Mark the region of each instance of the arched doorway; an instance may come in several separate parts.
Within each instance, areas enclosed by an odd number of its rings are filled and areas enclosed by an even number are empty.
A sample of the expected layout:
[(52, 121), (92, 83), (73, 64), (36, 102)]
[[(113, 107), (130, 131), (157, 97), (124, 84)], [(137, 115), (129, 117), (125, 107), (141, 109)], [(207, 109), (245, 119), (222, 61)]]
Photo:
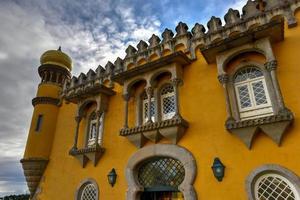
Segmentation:
[(141, 195), (141, 200), (172, 200), (174, 199), (179, 200), (183, 199), (183, 194), (179, 191), (178, 187), (183, 181), (185, 176), (185, 172), (183, 164), (179, 160), (169, 157), (154, 157), (150, 158), (141, 164), (141, 165), (138, 169), (138, 182), (144, 187), (144, 191)]
[(128, 185), (127, 195), (126, 200), (176, 200), (196, 200), (197, 196), (193, 186), (197, 169), (195, 160), (192, 154), (186, 149), (177, 145), (169, 144), (158, 144), (154, 145), (148, 146), (137, 151), (129, 160), (126, 169), (126, 177)]

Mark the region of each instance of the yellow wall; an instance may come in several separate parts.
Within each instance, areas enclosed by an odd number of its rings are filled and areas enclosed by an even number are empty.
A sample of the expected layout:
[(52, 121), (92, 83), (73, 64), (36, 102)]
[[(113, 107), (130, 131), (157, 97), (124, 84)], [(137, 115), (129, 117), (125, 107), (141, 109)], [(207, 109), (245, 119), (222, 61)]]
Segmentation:
[[(55, 131), (56, 121), (59, 108), (55, 105), (49, 104), (37, 104), (34, 108), (33, 114), (30, 127), (29, 134), (27, 139), (26, 150), (25, 148), (24, 158), (45, 158), (45, 159), (49, 158), (52, 146), (52, 142), (54, 137)], [(47, 97), (58, 98), (60, 89), (58, 85), (45, 83), (39, 85), (37, 93), (37, 97)], [(39, 114), (43, 116), (41, 124), (41, 128), (40, 131), (35, 131), (36, 126)]]
[[(300, 125), (298, 121), (300, 113), (300, 86), (299, 82), (300, 68), (299, 50), (300, 42), (300, 27), (285, 30), (285, 40), (273, 46), (275, 55), (278, 61), (278, 77), (286, 104), (295, 115), (295, 122), (284, 137), (280, 148), (271, 139), (262, 134), (258, 134), (253, 143), (252, 149), (248, 150), (240, 140), (226, 131), (224, 125), (226, 118), (224, 91), (217, 79), (217, 70), (215, 65), (207, 65), (198, 50), (197, 54), (198, 60), (184, 68), (184, 84), (180, 89), (180, 108), (182, 116), (189, 122), (189, 127), (184, 137), (178, 143), (192, 152), (197, 161), (198, 173), (194, 186), (200, 199), (211, 200), (219, 200), (246, 199), (245, 180), (250, 172), (261, 165), (271, 163), (283, 165), (300, 176), (300, 144)], [(119, 136), (119, 130), (123, 126), (124, 108), (121, 90), (116, 95), (110, 98), (108, 111), (105, 117), (105, 122), (103, 138), (103, 147), (107, 150), (95, 168), (90, 161), (85, 168), (81, 168), (79, 163), (74, 157), (67, 155), (73, 144), (75, 121), (76, 104), (64, 104), (59, 110), (54, 141), (49, 164), (46, 170), (41, 184), (42, 190), (40, 197), (43, 200), (62, 199), (60, 200), (74, 199), (75, 192), (80, 182), (87, 178), (92, 178), (97, 181), (100, 191), (100, 199), (112, 200), (119, 199), (125, 199), (125, 194), (127, 189), (124, 170), (130, 156), (138, 150), (126, 138)], [(222, 182), (218, 182), (213, 176), (211, 168), (214, 157), (219, 157), (226, 167), (225, 177)], [(107, 181), (107, 175), (112, 168), (116, 169), (118, 176), (116, 185), (112, 188)], [(300, 12), (297, 16), (300, 22)], [(134, 108), (129, 111), (134, 113)]]

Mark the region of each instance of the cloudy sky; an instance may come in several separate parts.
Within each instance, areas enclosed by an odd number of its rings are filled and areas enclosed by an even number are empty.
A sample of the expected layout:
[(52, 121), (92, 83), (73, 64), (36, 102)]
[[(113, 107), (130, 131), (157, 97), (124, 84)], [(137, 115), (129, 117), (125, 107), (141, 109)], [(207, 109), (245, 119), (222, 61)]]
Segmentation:
[(109, 59), (112, 63), (119, 55), (122, 59), (125, 55), (125, 49), (130, 44), (134, 46), (141, 40), (147, 41), (153, 33), (160, 36), (165, 27), (174, 31), (179, 20), (187, 23), (190, 29), (198, 22), (205, 25), (211, 16), (214, 15), (222, 18), (230, 7), (240, 10), (247, 0), (166, 0), (87, 0), (83, 1), (77, 0), (0, 0), (0, 135), (0, 197), (4, 195), (27, 192), (27, 188), (19, 161), (22, 157), (31, 118), (32, 111), (31, 100), (35, 95), (39, 79), (37, 72), (40, 54), (49, 49), (56, 49), (61, 45), (63, 51), (70, 55), (74, 61), (73, 74), (77, 75), (81, 72), (87, 72), (89, 68), (95, 69), (100, 63), (103, 67)]

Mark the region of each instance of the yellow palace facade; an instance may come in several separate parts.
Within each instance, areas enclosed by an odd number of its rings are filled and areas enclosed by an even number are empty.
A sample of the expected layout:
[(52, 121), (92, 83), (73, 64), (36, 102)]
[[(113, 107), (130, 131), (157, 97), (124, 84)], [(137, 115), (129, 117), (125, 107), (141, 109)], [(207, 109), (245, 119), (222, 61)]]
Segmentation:
[(224, 17), (225, 23), (213, 16), (207, 24), (208, 30), (202, 25), (197, 23), (190, 31), (185, 23), (179, 22), (174, 33), (167, 28), (160, 37), (154, 35), (146, 42), (141, 40), (136, 47), (128, 46), (125, 59), (119, 58), (85, 74), (81, 73), (78, 77), (72, 77), (72, 62), (69, 56), (60, 50), (49, 50), (41, 56), (38, 72), (41, 78), (36, 97), (32, 101), (34, 109), (24, 156), (21, 161), (32, 199), (49, 200), (97, 200), (101, 199), (112, 200), (122, 199), (131, 200), (194, 200), (198, 199), (211, 200), (300, 200), (300, 83), (300, 29), (297, 25), (300, 21), (300, 0), (285, 0), (253, 1), (249, 0), (243, 8), (243, 14), (231, 8)]

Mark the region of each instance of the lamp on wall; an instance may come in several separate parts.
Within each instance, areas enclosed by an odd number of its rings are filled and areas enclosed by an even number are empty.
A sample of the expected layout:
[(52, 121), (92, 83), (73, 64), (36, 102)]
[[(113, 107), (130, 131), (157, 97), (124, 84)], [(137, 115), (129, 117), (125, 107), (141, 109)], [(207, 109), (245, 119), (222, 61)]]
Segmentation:
[(115, 170), (113, 167), (112, 169), (107, 176), (108, 177), (108, 181), (111, 186), (113, 187), (116, 182), (117, 175)]
[(212, 166), (213, 173), (216, 179), (220, 182), (221, 182), (224, 176), (225, 171), (225, 167), (222, 162), (221, 162), (219, 158), (215, 158)]

